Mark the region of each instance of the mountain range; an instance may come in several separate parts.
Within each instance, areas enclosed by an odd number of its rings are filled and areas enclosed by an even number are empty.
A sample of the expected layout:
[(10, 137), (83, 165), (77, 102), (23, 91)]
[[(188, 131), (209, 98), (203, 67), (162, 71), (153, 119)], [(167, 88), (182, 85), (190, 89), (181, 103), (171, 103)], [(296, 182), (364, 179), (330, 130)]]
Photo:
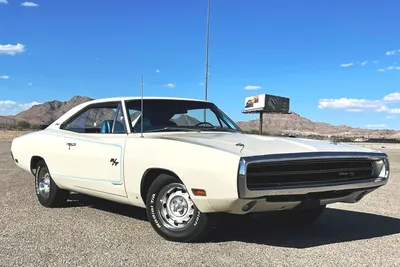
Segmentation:
[[(383, 129), (384, 130), (375, 130), (359, 128), (355, 128), (345, 125), (333, 125), (323, 122), (314, 122), (292, 111), (290, 114), (263, 114), (263, 132), (274, 135), (289, 134), (303, 136), (326, 136), (324, 137), (337, 136), (343, 137), (347, 136), (352, 137), (378, 138), (382, 137), (389, 138), (400, 138), (400, 131)], [(32, 125), (45, 124), (49, 124), (58, 118), (72, 108), (82, 103), (92, 100), (92, 98), (84, 96), (73, 96), (69, 101), (61, 101), (55, 100), (32, 106), (30, 109), (21, 112), (13, 116), (6, 117), (16, 121), (27, 121)], [(238, 121), (237, 124), (244, 130), (254, 132), (258, 131), (259, 127), (259, 119), (245, 121)]]

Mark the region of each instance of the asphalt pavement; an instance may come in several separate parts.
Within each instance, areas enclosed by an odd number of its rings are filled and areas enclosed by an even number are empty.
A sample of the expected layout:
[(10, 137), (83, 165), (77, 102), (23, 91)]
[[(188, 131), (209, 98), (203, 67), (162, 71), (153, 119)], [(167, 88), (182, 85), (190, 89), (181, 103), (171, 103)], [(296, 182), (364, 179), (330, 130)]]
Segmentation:
[(9, 141), (0, 141), (0, 266), (171, 266), (350, 266), (400, 266), (400, 150), (392, 149), (387, 151), (391, 160), (391, 178), (387, 185), (370, 194), (357, 204), (332, 204), (314, 225), (304, 230), (289, 229), (268, 223), (260, 223), (256, 220), (243, 220), (243, 216), (230, 216), (224, 219), (208, 241), (202, 243), (184, 244), (166, 241), (155, 233), (147, 220), (144, 209), (113, 203), (79, 195), (71, 195), (71, 203), (63, 208), (48, 209), (40, 206), (34, 193), (34, 183), (33, 176), (17, 168), (11, 160)]

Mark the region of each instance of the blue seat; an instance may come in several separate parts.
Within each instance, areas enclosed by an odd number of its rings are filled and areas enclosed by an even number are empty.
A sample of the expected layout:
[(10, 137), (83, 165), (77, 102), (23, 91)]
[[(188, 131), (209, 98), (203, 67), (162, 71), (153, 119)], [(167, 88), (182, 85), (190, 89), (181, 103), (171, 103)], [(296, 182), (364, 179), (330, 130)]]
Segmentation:
[(125, 133), (125, 128), (124, 126), (121, 122), (117, 121), (116, 122), (114, 128), (114, 133)]
[[(113, 122), (115, 122), (112, 120), (104, 120), (102, 123), (100, 133), (112, 133)], [(114, 133), (125, 133), (125, 129), (122, 123), (118, 121), (117, 120), (114, 129)]]

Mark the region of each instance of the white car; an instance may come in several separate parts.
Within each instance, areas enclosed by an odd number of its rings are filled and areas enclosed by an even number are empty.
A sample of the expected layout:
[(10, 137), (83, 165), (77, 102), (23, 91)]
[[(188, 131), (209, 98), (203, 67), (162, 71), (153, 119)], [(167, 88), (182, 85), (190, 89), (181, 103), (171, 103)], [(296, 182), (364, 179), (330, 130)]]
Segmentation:
[(213, 103), (201, 100), (158, 97), (122, 97), (89, 101), (73, 108), (45, 129), (13, 139), (11, 150), (12, 157), (17, 166), (34, 175), (38, 200), (44, 207), (56, 207), (66, 202), (69, 192), (75, 192), (135, 206), (146, 208), (149, 221), (157, 233), (166, 239), (181, 242), (190, 242), (204, 237), (213, 224), (216, 214), (246, 214), (259, 212), (278, 211), (287, 221), (296, 224), (310, 223), (317, 219), (328, 204), (339, 202), (354, 203), (377, 188), (386, 184), (389, 178), (389, 163), (387, 154), (364, 148), (308, 139), (281, 138), (246, 134), (224, 113)]

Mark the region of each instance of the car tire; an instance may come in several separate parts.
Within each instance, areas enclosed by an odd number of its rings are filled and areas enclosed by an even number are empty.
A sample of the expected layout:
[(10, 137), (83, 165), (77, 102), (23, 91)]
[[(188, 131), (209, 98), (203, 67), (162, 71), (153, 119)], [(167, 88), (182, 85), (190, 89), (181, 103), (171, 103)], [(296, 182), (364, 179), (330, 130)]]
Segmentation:
[(35, 181), (35, 191), (40, 204), (45, 207), (51, 208), (52, 207), (57, 207), (62, 206), (66, 202), (69, 192), (65, 190), (59, 188), (55, 183), (50, 175), (48, 167), (44, 161), (40, 160), (36, 166)]
[(160, 174), (152, 184), (148, 192), (146, 200), (147, 216), (153, 228), (160, 236), (169, 241), (182, 242), (194, 242), (199, 241), (206, 236), (215, 224), (215, 215), (200, 212), (196, 206), (191, 200), (186, 188), (178, 178), (165, 174)]

